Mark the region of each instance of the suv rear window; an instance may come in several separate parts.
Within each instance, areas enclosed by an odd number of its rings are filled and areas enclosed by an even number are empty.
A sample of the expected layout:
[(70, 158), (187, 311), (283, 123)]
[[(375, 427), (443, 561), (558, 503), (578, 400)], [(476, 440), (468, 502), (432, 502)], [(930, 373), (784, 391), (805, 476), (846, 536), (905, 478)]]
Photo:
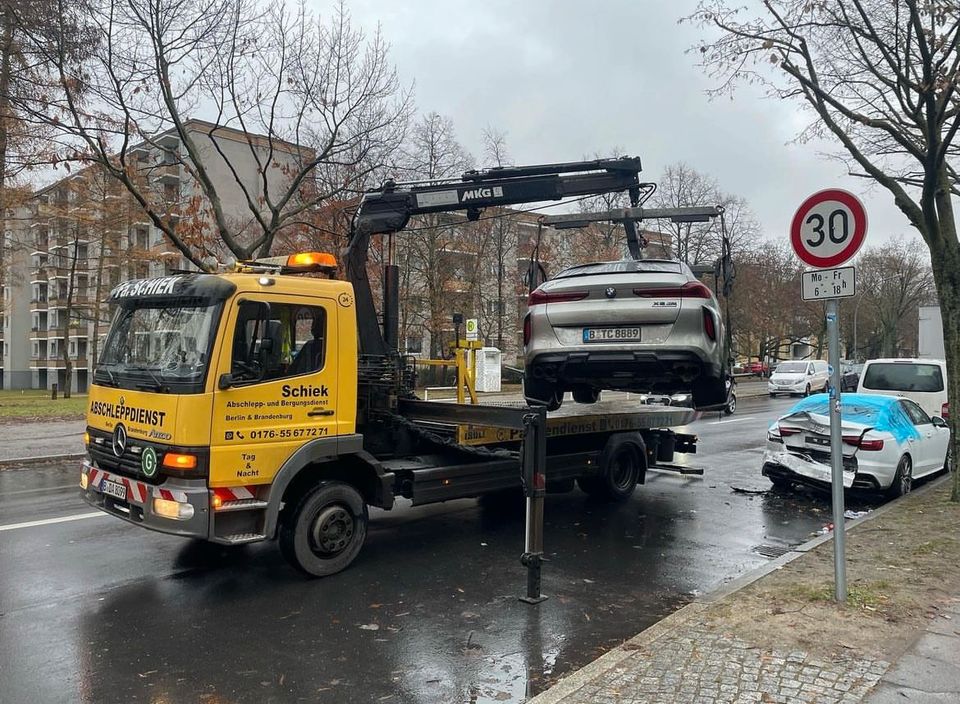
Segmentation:
[(624, 261), (594, 263), (574, 266), (560, 272), (554, 279), (591, 275), (619, 273), (668, 273), (677, 274), (682, 273), (681, 262), (665, 260), (622, 260)]
[(867, 366), (862, 386), (866, 389), (911, 392), (940, 392), (945, 388), (940, 366), (931, 364), (878, 363), (874, 363)]

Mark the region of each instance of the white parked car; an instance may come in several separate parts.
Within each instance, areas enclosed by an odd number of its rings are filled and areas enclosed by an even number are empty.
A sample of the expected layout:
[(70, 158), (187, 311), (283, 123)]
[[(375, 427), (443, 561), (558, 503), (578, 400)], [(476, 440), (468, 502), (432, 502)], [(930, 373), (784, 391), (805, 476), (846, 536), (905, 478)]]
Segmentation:
[(768, 380), (768, 394), (773, 397), (780, 393), (795, 395), (800, 394), (805, 396), (827, 390), (829, 385), (829, 369), (826, 361), (818, 360), (808, 361), (802, 360), (780, 362), (774, 370)]
[(948, 418), (947, 375), (945, 362), (941, 360), (898, 358), (896, 359), (875, 359), (866, 362), (859, 378), (857, 393), (864, 393), (890, 395), (908, 398), (922, 407), (928, 415)]
[[(946, 469), (949, 431), (941, 416), (932, 417), (913, 401), (903, 398), (856, 393), (842, 395), (843, 481), (845, 488), (886, 491), (890, 496), (900, 496), (910, 491), (913, 480)], [(820, 394), (800, 401), (788, 413), (770, 425), (762, 472), (775, 486), (788, 486), (794, 482), (829, 488), (831, 482), (829, 395)]]

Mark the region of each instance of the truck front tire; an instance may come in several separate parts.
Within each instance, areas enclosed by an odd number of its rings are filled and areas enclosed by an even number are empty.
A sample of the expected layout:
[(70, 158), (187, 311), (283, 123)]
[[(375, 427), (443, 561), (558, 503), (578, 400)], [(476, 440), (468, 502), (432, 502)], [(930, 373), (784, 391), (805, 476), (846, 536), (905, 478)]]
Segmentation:
[(279, 533), (279, 546), (286, 560), (299, 570), (310, 576), (319, 577), (331, 575), (343, 570), (355, 559), (365, 540), (368, 518), (367, 506), (362, 496), (353, 486), (339, 481), (324, 481), (306, 493), (293, 508), (282, 517)]

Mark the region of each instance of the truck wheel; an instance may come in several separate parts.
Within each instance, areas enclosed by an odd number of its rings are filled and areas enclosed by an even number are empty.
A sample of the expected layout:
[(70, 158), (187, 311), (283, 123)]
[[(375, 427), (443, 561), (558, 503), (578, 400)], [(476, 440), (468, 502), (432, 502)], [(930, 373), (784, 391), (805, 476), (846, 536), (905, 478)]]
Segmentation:
[(525, 399), (528, 405), (535, 406), (545, 406), (548, 411), (554, 411), (560, 408), (562, 401), (563, 392), (550, 383), (529, 379), (525, 377), (523, 381), (523, 389)]
[(639, 480), (642, 467), (642, 452), (633, 441), (623, 438), (612, 438), (604, 450), (601, 460), (602, 469), (600, 474), (578, 478), (577, 482), (580, 488), (590, 496), (609, 501), (624, 501), (632, 495)]
[(365, 540), (368, 518), (367, 506), (359, 492), (353, 487), (345, 483), (336, 481), (324, 481), (303, 496), (294, 509), (283, 517), (279, 533), (279, 543), (282, 554), (295, 567), (310, 576), (322, 577), (334, 574), (346, 568), (358, 554)]
[(592, 404), (597, 402), (599, 398), (599, 390), (588, 387), (575, 387), (572, 392), (573, 398), (575, 402), (583, 404)]

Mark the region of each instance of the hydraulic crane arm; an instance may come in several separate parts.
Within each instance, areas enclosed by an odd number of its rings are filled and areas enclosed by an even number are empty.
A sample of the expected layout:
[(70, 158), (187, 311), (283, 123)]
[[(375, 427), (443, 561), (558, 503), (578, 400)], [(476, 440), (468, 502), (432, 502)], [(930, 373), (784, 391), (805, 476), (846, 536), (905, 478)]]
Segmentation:
[(364, 194), (353, 222), (349, 242), (343, 253), (345, 273), (355, 290), (361, 354), (384, 356), (393, 353), (396, 342), (395, 317), (389, 313), (397, 304), (395, 291), (386, 285), (384, 304), (386, 332), (380, 329), (367, 272), (368, 251), (372, 235), (398, 232), (406, 226), (412, 216), (431, 213), (465, 211), (468, 220), (476, 220), (485, 208), (551, 201), (574, 197), (625, 191), (630, 193), (632, 203), (637, 204), (641, 189), (638, 175), (641, 169), (640, 158), (619, 158), (519, 167), (511, 167), (465, 172), (460, 179), (441, 182), (399, 184), (389, 181), (381, 189)]

